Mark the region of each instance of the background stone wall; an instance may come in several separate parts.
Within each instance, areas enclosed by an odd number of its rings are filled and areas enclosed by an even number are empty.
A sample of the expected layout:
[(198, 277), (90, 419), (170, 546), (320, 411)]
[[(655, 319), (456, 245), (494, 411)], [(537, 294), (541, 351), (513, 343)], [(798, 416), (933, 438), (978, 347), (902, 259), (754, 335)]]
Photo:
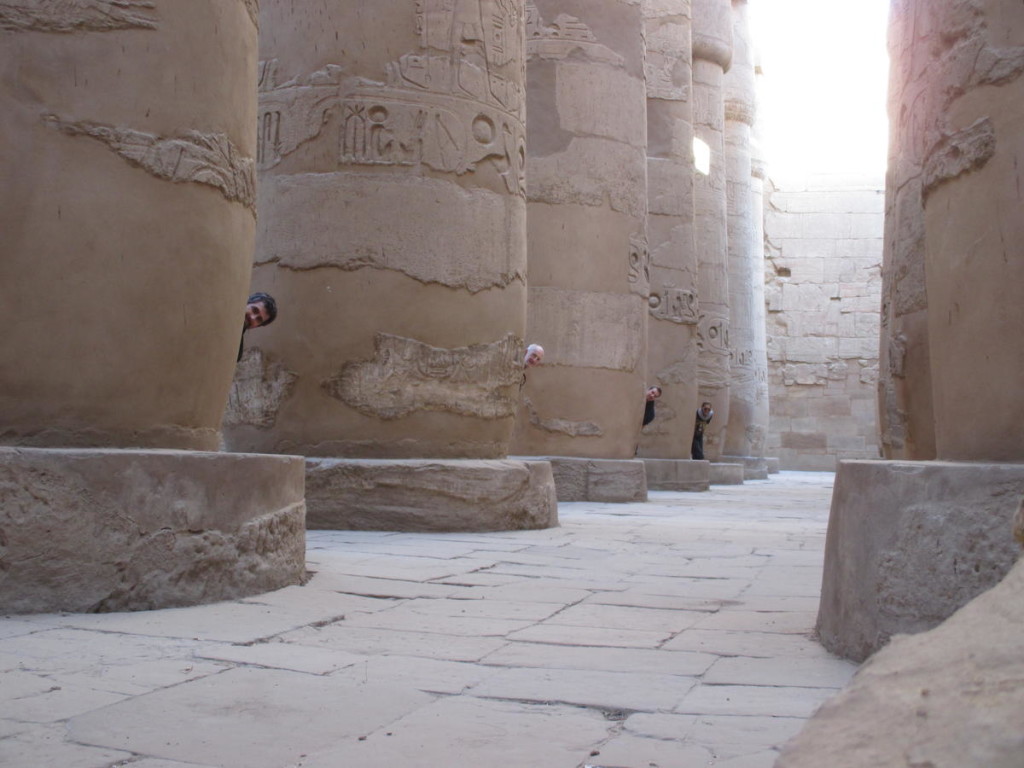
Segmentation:
[(779, 457), (782, 469), (805, 470), (834, 470), (838, 459), (879, 458), (876, 395), (878, 359), (884, 205), (883, 178), (822, 175), (799, 180), (774, 180), (766, 186), (765, 217), (765, 281), (771, 421), (765, 455)]

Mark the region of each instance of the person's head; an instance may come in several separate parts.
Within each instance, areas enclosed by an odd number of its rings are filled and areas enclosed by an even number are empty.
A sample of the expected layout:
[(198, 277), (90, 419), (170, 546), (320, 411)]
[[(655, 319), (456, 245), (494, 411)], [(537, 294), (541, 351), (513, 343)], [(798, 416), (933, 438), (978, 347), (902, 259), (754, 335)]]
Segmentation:
[(662, 392), (661, 388), (658, 386), (649, 387), (646, 393), (646, 400), (651, 401), (658, 399), (661, 396)]
[(712, 406), (710, 402), (709, 402), (704, 401), (701, 405), (701, 410), (706, 413), (711, 411), (712, 410)]
[(277, 315), (277, 309), (276, 302), (273, 297), (266, 293), (259, 292), (253, 294), (248, 298), (244, 321), (246, 330), (267, 325), (273, 322)]
[(541, 364), (544, 356), (544, 349), (538, 344), (531, 344), (527, 347), (524, 359), (524, 367), (533, 367)]

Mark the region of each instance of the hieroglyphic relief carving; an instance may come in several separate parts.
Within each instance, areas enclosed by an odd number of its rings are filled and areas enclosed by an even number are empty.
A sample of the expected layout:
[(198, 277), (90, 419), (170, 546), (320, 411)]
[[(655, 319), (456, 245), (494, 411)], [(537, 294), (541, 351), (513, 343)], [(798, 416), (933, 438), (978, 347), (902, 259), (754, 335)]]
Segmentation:
[(700, 353), (700, 371), (699, 380), (702, 388), (714, 389), (728, 386), (730, 382), (729, 362), (730, 358), (730, 339), (728, 318), (717, 313), (702, 312), (697, 325), (697, 346)]
[(681, 289), (669, 284), (663, 284), (660, 288), (651, 292), (648, 302), (650, 315), (657, 319), (684, 325), (696, 325), (699, 320), (699, 301), (697, 291), (690, 289)]
[(249, 348), (237, 364), (223, 421), (224, 426), (248, 425), (266, 429), (273, 426), (281, 406), (290, 396), (298, 376), (293, 372), (286, 370), (280, 362), (269, 358), (258, 348)]
[(154, 12), (155, 3), (148, 0), (0, 0), (0, 29), (19, 31), (54, 32), (95, 31), (109, 31), (135, 28), (152, 29), (157, 28), (157, 18)]
[(648, 20), (646, 42), (645, 75), (648, 98), (688, 102), (690, 95), (690, 83), (680, 73), (681, 65), (687, 69), (691, 60), (687, 46), (680, 44), (689, 37), (684, 28), (678, 24), (666, 23), (655, 25), (653, 18)]
[(597, 42), (597, 38), (589, 28), (577, 18), (564, 13), (560, 14), (549, 24), (544, 23), (535, 4), (528, 2), (526, 6), (526, 24), (527, 54), (531, 57), (537, 56), (543, 59), (564, 59), (574, 55), (582, 55), (589, 59), (620, 67), (624, 67), (624, 58), (608, 47)]
[(639, 236), (630, 236), (630, 245), (628, 257), (627, 278), (631, 292), (647, 298), (650, 293), (650, 255), (646, 238)]
[(521, 359), (522, 341), (511, 334), (495, 342), (451, 349), (434, 347), (413, 339), (378, 332), (375, 337), (375, 354), (372, 360), (346, 363), (337, 375), (321, 383), (324, 391), (364, 414), (386, 420), (398, 419), (418, 411), (441, 411), (487, 419), (499, 419), (513, 416), (516, 409), (516, 388), (522, 376)]
[(573, 437), (599, 437), (604, 434), (599, 425), (593, 422), (577, 422), (559, 418), (542, 418), (528, 397), (524, 397), (524, 404), (527, 410), (529, 423), (536, 428), (552, 433), (563, 434)]
[(517, 0), (417, 0), (415, 22), (421, 47), (386, 64), (383, 82), (344, 76), (340, 65), (332, 65), (302, 81), (297, 77), (278, 85), (275, 60), (262, 63), (260, 86), (260, 166), (271, 167), (304, 142), (316, 138), (334, 114), (339, 121), (338, 165), (427, 166), (434, 170), (461, 175), (474, 170), (482, 161), (494, 164), (508, 192), (525, 198), (525, 21)]
[(142, 169), (159, 178), (178, 183), (192, 182), (215, 187), (228, 200), (241, 203), (255, 213), (255, 171), (253, 158), (244, 157), (225, 134), (205, 134), (195, 131), (189, 131), (179, 137), (165, 138), (130, 129), (105, 125), (89, 121), (66, 121), (51, 115), (43, 118), (47, 124), (69, 136), (87, 136), (103, 143), (129, 163)]

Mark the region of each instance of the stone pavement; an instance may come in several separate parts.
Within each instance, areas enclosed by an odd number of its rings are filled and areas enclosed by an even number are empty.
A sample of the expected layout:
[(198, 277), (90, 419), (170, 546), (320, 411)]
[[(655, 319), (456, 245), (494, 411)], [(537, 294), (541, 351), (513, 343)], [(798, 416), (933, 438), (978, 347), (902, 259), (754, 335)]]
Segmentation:
[(7, 768), (206, 768), (396, 768), (580, 768), (587, 766), (642, 768), (766, 768), (814, 709), (850, 679), (855, 665), (831, 656), (809, 637), (816, 616), (832, 473), (781, 472), (765, 480), (698, 493), (652, 492), (648, 504), (562, 503), (560, 528), (485, 534), (424, 534), (318, 531), (308, 533), (309, 583), (253, 598), (184, 609), (112, 614), (0, 617), (0, 766)]

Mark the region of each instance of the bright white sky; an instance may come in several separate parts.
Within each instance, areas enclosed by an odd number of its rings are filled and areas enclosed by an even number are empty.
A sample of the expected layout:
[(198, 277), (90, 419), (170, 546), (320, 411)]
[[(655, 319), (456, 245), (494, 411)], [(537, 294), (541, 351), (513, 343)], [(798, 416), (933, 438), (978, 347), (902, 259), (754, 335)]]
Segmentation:
[(888, 59), (886, 46), (889, 0), (749, 0), (751, 30), (765, 76), (760, 78), (759, 115), (768, 173), (776, 177), (823, 173), (885, 174), (888, 137), (886, 98), (888, 79)]

